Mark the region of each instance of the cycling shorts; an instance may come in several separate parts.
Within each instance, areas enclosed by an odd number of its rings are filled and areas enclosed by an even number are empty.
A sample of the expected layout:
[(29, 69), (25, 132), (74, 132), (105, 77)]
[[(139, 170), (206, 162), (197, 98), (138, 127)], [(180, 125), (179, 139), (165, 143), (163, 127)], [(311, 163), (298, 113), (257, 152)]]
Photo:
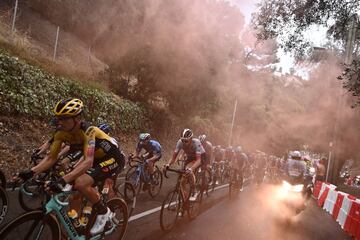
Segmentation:
[(79, 150), (78, 151), (74, 151), (69, 153), (64, 157), (67, 158), (71, 161), (69, 162), (74, 162), (78, 160), (83, 156), (83, 152)]
[(99, 160), (93, 160), (95, 161), (93, 165), (86, 173), (93, 178), (95, 182), (105, 180), (105, 179), (113, 177), (121, 171), (123, 170), (125, 163), (125, 156), (121, 154), (122, 157), (113, 158), (115, 157), (106, 158)]
[[(158, 158), (157, 156), (154, 160), (151, 161), (154, 163), (155, 163), (161, 159), (162, 155), (160, 154), (158, 154)], [(153, 157), (154, 156), (151, 156), (147, 157), (146, 161), (147, 160)]]
[[(210, 163), (210, 161), (208, 161), (205, 153), (201, 154), (201, 166), (204, 166)], [(187, 159), (185, 163), (185, 166), (188, 164), (196, 161), (196, 158), (192, 158), (194, 159)]]

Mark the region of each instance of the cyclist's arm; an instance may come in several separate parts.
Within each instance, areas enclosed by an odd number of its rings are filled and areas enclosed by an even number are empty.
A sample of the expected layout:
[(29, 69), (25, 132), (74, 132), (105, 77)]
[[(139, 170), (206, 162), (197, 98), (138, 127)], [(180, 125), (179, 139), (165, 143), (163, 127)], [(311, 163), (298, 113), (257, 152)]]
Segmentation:
[(62, 146), (62, 141), (60, 140), (54, 140), (50, 147), (50, 154), (45, 157), (40, 163), (32, 168), (30, 169), (35, 173), (33, 174), (38, 174), (43, 172), (49, 169), (56, 163), (58, 154), (60, 152), (61, 144)]
[(142, 149), (142, 147), (138, 142), (136, 149), (135, 156), (138, 157), (139, 157), (139, 155)]
[(94, 158), (95, 146), (95, 139), (96, 133), (94, 128), (92, 127), (91, 127), (87, 129), (86, 134), (85, 132), (86, 137), (84, 141), (84, 157), (83, 161), (79, 161), (79, 163), (70, 173), (66, 174), (63, 178), (67, 183), (73, 181), (80, 176), (85, 173), (86, 173), (86, 171), (92, 167)]
[(58, 155), (59, 158), (66, 155), (70, 149), (70, 146), (66, 145), (61, 149), (61, 150), (59, 154)]
[(179, 140), (176, 145), (176, 147), (174, 151), (173, 155), (171, 159), (168, 163), (168, 165), (170, 165), (175, 162), (176, 159), (179, 153), (182, 148), (182, 144), (181, 140)]

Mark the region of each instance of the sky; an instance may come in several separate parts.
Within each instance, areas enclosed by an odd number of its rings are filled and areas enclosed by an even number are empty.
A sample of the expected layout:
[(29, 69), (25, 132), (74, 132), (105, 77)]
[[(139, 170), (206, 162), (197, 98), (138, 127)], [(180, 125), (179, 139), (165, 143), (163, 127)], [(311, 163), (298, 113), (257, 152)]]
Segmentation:
[[(285, 74), (290, 74), (292, 67), (295, 71), (295, 74), (305, 80), (308, 80), (309, 76), (309, 70), (300, 67), (296, 67), (295, 59), (291, 56), (280, 49), (279, 49), (276, 55), (279, 59), (279, 63), (275, 64), (274, 66), (276, 69), (275, 73), (284, 75)], [(251, 14), (256, 11), (257, 7), (256, 4), (262, 1), (260, 0), (228, 0), (238, 6), (241, 11), (245, 17), (246, 24), (249, 24), (251, 19)], [(322, 27), (314, 26), (305, 34), (305, 38), (310, 39), (314, 46), (323, 46), (326, 42), (326, 28)]]

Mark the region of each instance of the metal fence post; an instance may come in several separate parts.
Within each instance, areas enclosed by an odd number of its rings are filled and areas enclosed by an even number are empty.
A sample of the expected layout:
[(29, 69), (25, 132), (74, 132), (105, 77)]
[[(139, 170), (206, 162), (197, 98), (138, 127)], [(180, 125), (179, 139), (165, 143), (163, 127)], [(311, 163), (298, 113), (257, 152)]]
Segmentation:
[(59, 35), (59, 27), (58, 25), (57, 29), (55, 42), (54, 51), (53, 57), (53, 61), (55, 61), (57, 52), (58, 39)]
[(15, 5), (13, 17), (12, 26), (11, 31), (14, 32), (15, 30), (15, 24), (17, 12), (18, 4), (18, 0), (16, 0)]

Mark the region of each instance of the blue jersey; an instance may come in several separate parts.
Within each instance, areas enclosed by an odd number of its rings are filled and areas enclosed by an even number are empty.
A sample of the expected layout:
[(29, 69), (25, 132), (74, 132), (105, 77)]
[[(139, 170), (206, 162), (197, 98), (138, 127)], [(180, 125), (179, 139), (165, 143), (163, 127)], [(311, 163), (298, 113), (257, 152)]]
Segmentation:
[(143, 149), (145, 149), (146, 152), (152, 155), (161, 154), (161, 147), (160, 143), (154, 140), (150, 140), (147, 144), (143, 144), (139, 142), (137, 146), (137, 152), (139, 152)]

